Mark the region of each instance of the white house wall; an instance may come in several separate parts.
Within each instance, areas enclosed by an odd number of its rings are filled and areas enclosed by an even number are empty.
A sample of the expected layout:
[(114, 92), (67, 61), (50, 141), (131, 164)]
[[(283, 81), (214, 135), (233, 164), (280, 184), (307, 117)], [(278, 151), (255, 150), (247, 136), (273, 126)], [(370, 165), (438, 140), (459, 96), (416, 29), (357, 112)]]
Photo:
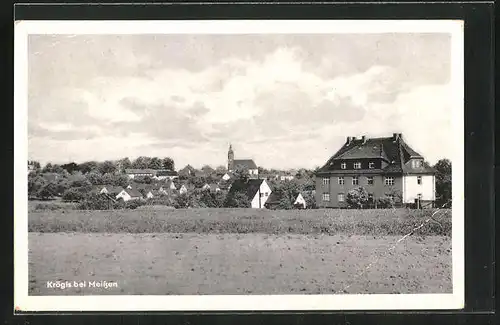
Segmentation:
[(302, 195), (300, 194), (299, 194), (294, 203), (294, 205), (299, 204), (301, 204), (305, 209), (306, 207), (306, 202)]
[(131, 196), (125, 191), (123, 191), (119, 193), (116, 197), (116, 199), (122, 198), (125, 202), (131, 200)]
[[(263, 208), (265, 204), (271, 193), (271, 190), (269, 186), (265, 180), (261, 183), (260, 189), (260, 193), (261, 193), (265, 194), (260, 199), (260, 207)], [(258, 190), (251, 202), (251, 207), (254, 208), (259, 208), (259, 192)]]
[(422, 200), (431, 201), (435, 201), (435, 176), (431, 175), (422, 175), (422, 183), (418, 185), (417, 179), (418, 175), (407, 175), (403, 177), (403, 193), (404, 203), (414, 203), (418, 196), (418, 194), (422, 194)]

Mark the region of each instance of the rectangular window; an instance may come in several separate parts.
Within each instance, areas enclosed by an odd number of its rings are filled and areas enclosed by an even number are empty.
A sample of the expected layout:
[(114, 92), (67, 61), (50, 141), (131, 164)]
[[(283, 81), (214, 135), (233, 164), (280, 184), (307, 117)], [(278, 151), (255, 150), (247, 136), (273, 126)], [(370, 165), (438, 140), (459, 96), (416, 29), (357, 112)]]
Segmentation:
[(344, 202), (344, 195), (343, 193), (339, 193), (338, 196), (338, 202)]
[(386, 184), (384, 185), (394, 185), (394, 177), (385, 177), (384, 183)]
[(375, 166), (374, 162), (369, 162), (369, 169), (373, 169)]
[(323, 185), (329, 185), (330, 183), (330, 179), (325, 177), (324, 179), (323, 177)]
[(343, 185), (344, 183), (344, 177), (338, 177), (338, 183), (339, 185)]
[(386, 194), (386, 198), (391, 199), (393, 202), (394, 200), (394, 195), (392, 194)]
[(422, 177), (421, 176), (417, 176), (417, 184), (420, 185), (422, 184)]
[(374, 178), (372, 177), (367, 177), (367, 184), (369, 185), (373, 185), (374, 183)]
[(264, 193), (260, 193), (260, 196), (261, 198), (264, 197)]
[(352, 185), (358, 185), (359, 183), (359, 178), (356, 176), (355, 175), (352, 179)]
[(361, 167), (361, 162), (355, 162), (354, 165), (354, 169), (360, 169)]
[(330, 201), (330, 194), (328, 193), (323, 193), (322, 197), (323, 201)]
[(346, 163), (344, 162), (342, 163), (341, 164), (341, 169), (346, 169)]

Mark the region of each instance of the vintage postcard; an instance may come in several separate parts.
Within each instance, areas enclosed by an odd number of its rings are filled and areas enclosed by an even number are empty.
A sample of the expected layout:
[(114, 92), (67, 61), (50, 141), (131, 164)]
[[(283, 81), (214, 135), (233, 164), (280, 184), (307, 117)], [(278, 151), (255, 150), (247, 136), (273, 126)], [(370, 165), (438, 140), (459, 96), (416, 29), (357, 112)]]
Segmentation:
[(464, 113), (463, 22), (450, 20), (230, 21), (17, 21), (15, 29), (15, 307), (19, 311), (177, 311), (459, 309), (464, 306)]

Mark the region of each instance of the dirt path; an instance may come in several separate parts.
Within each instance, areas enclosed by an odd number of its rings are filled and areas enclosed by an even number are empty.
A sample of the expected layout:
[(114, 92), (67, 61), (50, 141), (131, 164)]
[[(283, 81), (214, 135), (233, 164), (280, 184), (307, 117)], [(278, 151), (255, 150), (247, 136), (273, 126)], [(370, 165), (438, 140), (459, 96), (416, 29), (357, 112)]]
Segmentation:
[[(388, 250), (399, 237), (299, 235), (233, 234), (137, 234), (29, 233), (29, 285), (30, 295), (127, 294), (163, 295), (172, 294), (309, 294), (332, 293), (452, 293), (451, 268), (451, 240), (447, 237), (410, 237), (389, 254)], [(46, 283), (59, 280), (73, 285), (75, 281), (85, 281), (85, 288), (49, 288)], [(105, 288), (89, 287), (92, 281), (106, 281), (116, 283), (116, 287)], [(48, 286), (58, 286), (53, 282)]]

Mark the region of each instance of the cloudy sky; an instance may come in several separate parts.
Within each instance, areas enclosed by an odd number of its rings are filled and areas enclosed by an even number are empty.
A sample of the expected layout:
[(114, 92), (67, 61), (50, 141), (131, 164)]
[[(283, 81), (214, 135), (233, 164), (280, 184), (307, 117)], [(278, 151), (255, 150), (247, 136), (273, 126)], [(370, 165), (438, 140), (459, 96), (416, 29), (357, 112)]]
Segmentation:
[(227, 146), (232, 142), (236, 158), (253, 158), (259, 166), (270, 168), (312, 168), (323, 164), (345, 141), (346, 136), (388, 136), (400, 131), (408, 143), (433, 163), (441, 158), (450, 156), (452, 147), (450, 79), (451, 37), (447, 34), (362, 34), (298, 35), (29, 35), (29, 92), (28, 107), (29, 157), (43, 163), (113, 159), (142, 156), (173, 157), (177, 167), (227, 164)]

